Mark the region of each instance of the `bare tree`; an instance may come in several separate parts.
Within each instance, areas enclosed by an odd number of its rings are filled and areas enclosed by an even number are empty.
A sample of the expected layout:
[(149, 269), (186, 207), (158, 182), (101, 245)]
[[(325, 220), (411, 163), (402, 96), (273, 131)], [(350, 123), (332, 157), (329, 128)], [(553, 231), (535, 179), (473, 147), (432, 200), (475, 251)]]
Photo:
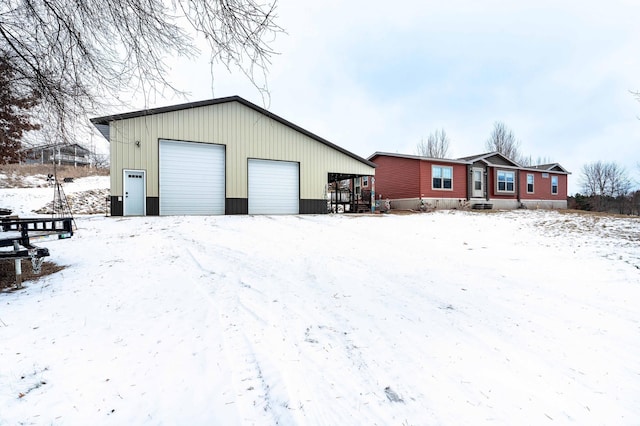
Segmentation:
[(165, 78), (168, 70), (167, 59), (179, 57), (193, 58), (198, 52), (193, 36), (205, 39), (211, 51), (211, 61), (241, 70), (263, 94), (268, 89), (259, 80), (265, 76), (273, 52), (269, 45), (282, 29), (275, 23), (275, 3), (263, 3), (258, 0), (3, 0), (0, 4), (0, 53), (16, 72), (12, 87), (20, 93), (37, 93), (41, 102), (41, 110), (46, 116), (41, 122), (53, 127), (65, 139), (70, 136), (69, 127), (78, 120), (84, 122), (86, 114), (95, 110), (110, 95), (114, 100), (125, 90), (142, 90), (146, 93), (161, 93), (167, 89), (178, 91)]
[(416, 148), (417, 154), (423, 156), (433, 158), (446, 158), (449, 150), (450, 140), (443, 128), (432, 133), (431, 133), (426, 141), (423, 139), (419, 142)]
[(535, 159), (530, 155), (528, 156), (522, 155), (519, 162), (518, 163), (523, 166), (527, 167), (546, 164), (551, 164), (555, 162), (550, 158), (552, 157), (540, 157), (540, 156)]
[(99, 169), (102, 168), (108, 169), (110, 165), (110, 158), (108, 154), (104, 154), (98, 153), (92, 151), (89, 155), (91, 166)]
[(605, 199), (625, 198), (631, 190), (631, 181), (625, 169), (614, 162), (608, 162), (598, 161), (584, 165), (582, 169), (581, 181), (584, 192), (595, 199), (596, 209), (601, 210), (606, 209)]
[(486, 149), (492, 152), (498, 152), (516, 163), (520, 163), (523, 159), (519, 149), (520, 142), (515, 137), (514, 133), (502, 122), (498, 121), (494, 123), (494, 127), (489, 138), (485, 143)]

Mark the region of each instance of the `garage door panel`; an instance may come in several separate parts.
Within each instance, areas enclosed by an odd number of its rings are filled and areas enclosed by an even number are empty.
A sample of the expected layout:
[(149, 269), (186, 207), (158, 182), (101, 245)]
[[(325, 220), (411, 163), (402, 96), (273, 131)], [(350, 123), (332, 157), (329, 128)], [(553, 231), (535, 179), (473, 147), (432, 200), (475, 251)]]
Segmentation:
[(166, 140), (160, 140), (160, 215), (178, 215), (189, 214), (193, 215), (224, 214), (225, 196), (225, 146), (219, 145)]
[(294, 162), (251, 159), (248, 162), (249, 189), (248, 200), (249, 214), (298, 214), (299, 210), (299, 164)]

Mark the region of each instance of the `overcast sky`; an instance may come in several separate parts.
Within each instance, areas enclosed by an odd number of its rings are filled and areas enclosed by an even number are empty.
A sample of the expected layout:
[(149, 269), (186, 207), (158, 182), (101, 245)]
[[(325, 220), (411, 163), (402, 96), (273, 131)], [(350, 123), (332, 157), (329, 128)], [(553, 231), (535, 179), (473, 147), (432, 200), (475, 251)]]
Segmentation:
[[(205, 58), (198, 62), (181, 62), (172, 70), (177, 87), (190, 92), (187, 102), (237, 94), (306, 129), (365, 158), (377, 151), (414, 154), (418, 142), (437, 129), (444, 128), (451, 139), (449, 157), (454, 158), (485, 152), (485, 144), (495, 121), (503, 121), (521, 142), (521, 151), (528, 156), (549, 158), (571, 171), (569, 193), (579, 191), (581, 165), (597, 160), (614, 161), (624, 166), (640, 187), (640, 103), (629, 91), (640, 90), (640, 3), (635, 0), (534, 1), (470, 0), (384, 2), (369, 0), (307, 2), (280, 0), (278, 4), (279, 25), (286, 30), (272, 45), (280, 54), (274, 58), (268, 77), (270, 99), (266, 104), (257, 90), (238, 72), (232, 74), (215, 68), (213, 85)], [(169, 98), (140, 101), (139, 109), (181, 103), (186, 99)]]

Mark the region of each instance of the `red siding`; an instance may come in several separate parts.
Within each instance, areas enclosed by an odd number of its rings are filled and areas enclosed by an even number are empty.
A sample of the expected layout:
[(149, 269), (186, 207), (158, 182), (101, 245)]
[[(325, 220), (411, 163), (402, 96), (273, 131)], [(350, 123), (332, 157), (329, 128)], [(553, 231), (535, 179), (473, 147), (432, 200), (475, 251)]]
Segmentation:
[[(467, 169), (465, 164), (459, 164), (445, 163), (425, 161), (420, 161), (420, 193), (416, 195), (418, 197), (423, 196), (427, 198), (443, 198), (466, 199), (467, 195)], [(432, 166), (437, 165), (447, 167), (452, 167), (453, 173), (452, 190), (432, 189)]]
[[(559, 174), (558, 177), (559, 183), (559, 187), (558, 194), (553, 197), (558, 197), (558, 199), (562, 200), (566, 200), (568, 197), (568, 175), (564, 174), (565, 175)], [(554, 174), (550, 173), (550, 176)]]
[(394, 157), (379, 156), (371, 159), (377, 166), (375, 173), (375, 178), (376, 198), (392, 199), (411, 198), (419, 197), (419, 160)]
[[(563, 174), (556, 174), (552, 172), (534, 171), (520, 171), (520, 183), (521, 199), (550, 200), (566, 200), (567, 196), (567, 184), (568, 182), (567, 175)], [(527, 193), (527, 183), (526, 179), (528, 174), (534, 174), (534, 193)], [(558, 177), (558, 194), (551, 194), (551, 184), (553, 175)], [(549, 174), (547, 178), (542, 177), (543, 173)]]
[[(375, 179), (376, 197), (393, 199), (414, 198), (436, 198), (467, 199), (468, 183), (467, 165), (409, 158), (394, 157), (382, 155), (370, 159), (377, 164)], [(532, 199), (543, 200), (567, 200), (567, 175), (540, 171), (530, 171), (496, 167), (488, 167), (488, 185), (486, 189), (490, 199), (496, 199), (517, 200), (519, 195), (522, 200)], [(444, 190), (432, 189), (432, 164), (453, 168), (453, 177), (452, 190)], [(504, 170), (513, 171), (516, 176), (515, 188), (513, 193), (497, 193), (497, 170)], [(527, 174), (534, 174), (534, 194), (526, 193), (527, 185)], [(558, 176), (558, 195), (551, 195), (551, 176)], [(542, 173), (549, 173), (549, 178), (542, 178)]]

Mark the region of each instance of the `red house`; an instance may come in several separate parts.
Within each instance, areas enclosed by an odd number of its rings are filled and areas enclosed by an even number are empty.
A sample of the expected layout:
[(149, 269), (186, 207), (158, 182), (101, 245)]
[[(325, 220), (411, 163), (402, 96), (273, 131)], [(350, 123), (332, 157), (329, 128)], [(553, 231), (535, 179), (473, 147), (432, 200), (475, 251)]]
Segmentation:
[(469, 207), (509, 209), (522, 207), (535, 208), (567, 208), (567, 178), (570, 173), (557, 163), (530, 167), (523, 167), (497, 152), (488, 153), (457, 159), (442, 159), (400, 154), (376, 152), (367, 159), (377, 164), (375, 180), (376, 199), (389, 199), (392, 208), (409, 209), (417, 209), (423, 204), (431, 208), (446, 208)]

